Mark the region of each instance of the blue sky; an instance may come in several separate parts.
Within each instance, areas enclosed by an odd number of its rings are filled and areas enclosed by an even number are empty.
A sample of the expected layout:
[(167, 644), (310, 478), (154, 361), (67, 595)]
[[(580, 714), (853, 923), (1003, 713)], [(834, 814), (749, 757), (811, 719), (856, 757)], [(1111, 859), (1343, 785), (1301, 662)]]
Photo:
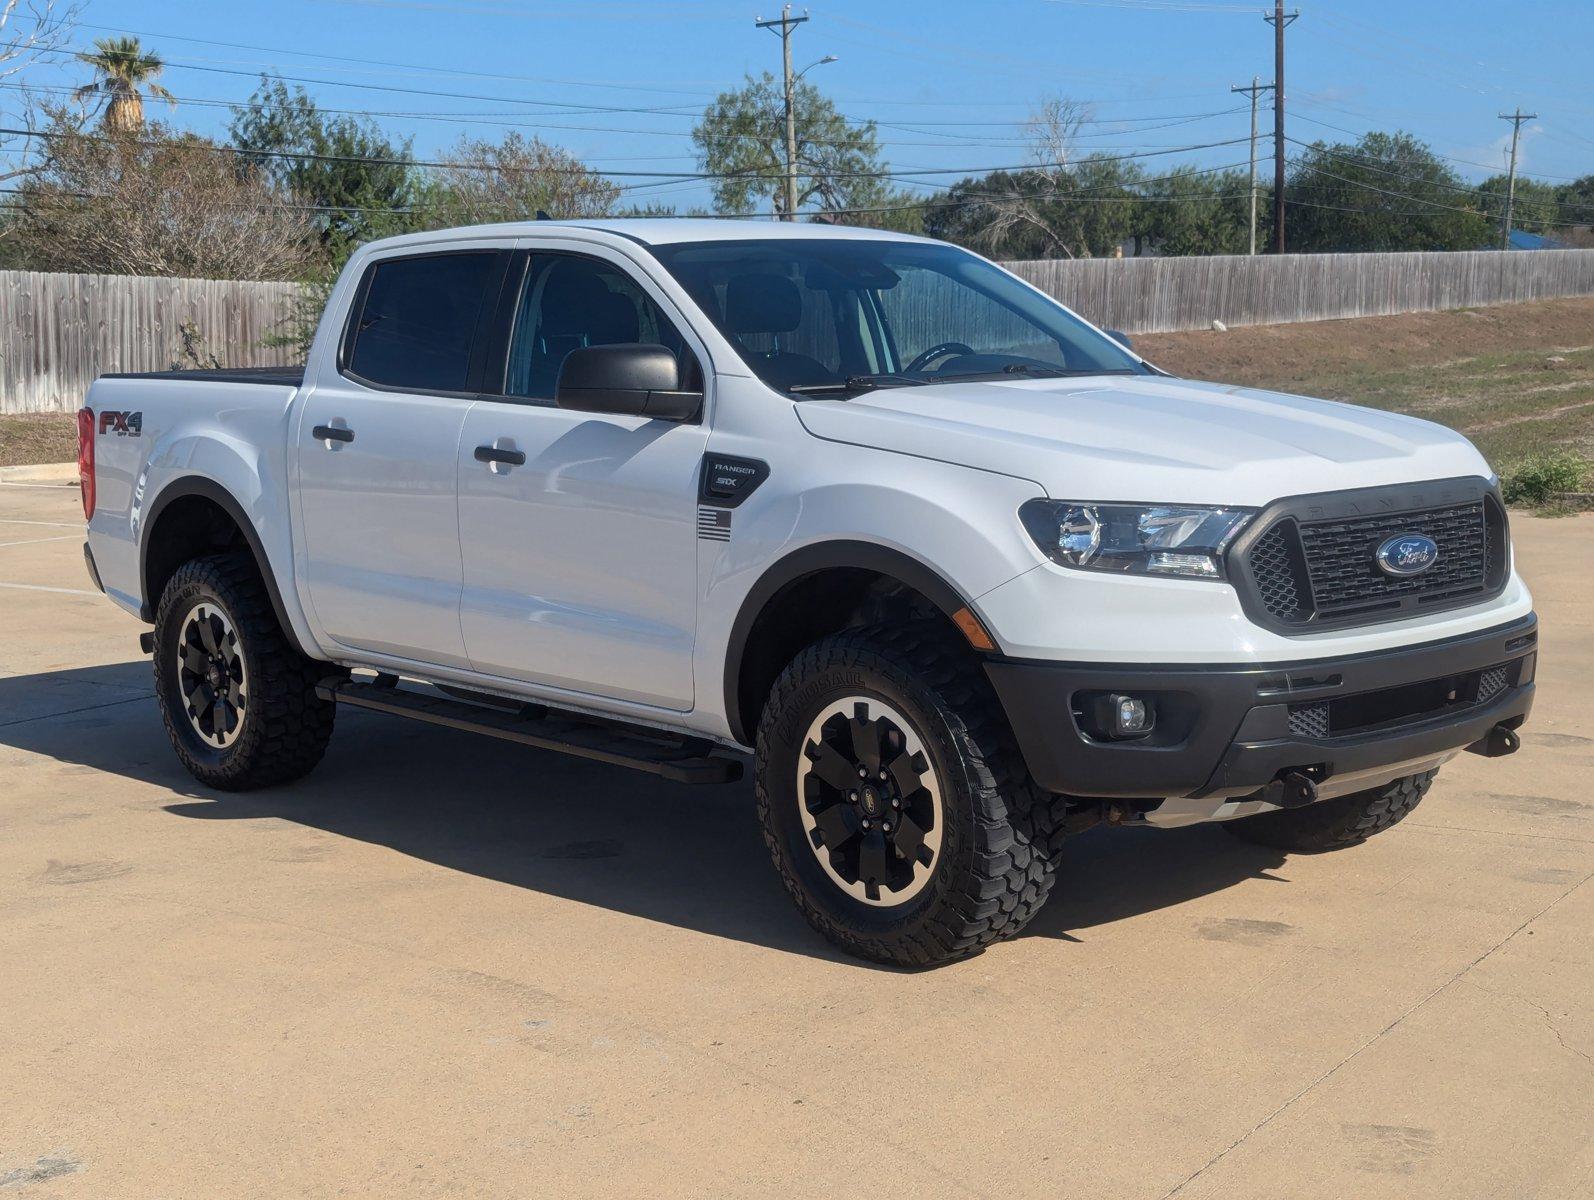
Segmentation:
[[(115, 31), (136, 32), (170, 62), (163, 82), (182, 99), (176, 121), (211, 133), (226, 127), (225, 102), (246, 98), (260, 69), (303, 78), (323, 106), (384, 112), (383, 125), (414, 138), (416, 153), (430, 155), (466, 132), (494, 137), (512, 126), (557, 142), (613, 173), (692, 171), (692, 118), (716, 91), (739, 82), (744, 72), (779, 68), (779, 39), (752, 23), (779, 10), (766, 0), (647, 3), (618, 0), (227, 0), (203, 4), (164, 0), (86, 0), (77, 39), (82, 44)], [(1272, 35), (1257, 6), (1219, 0), (934, 0), (819, 3), (793, 43), (798, 67), (831, 53), (840, 58), (809, 75), (851, 116), (877, 119), (888, 160), (899, 171), (981, 169), (1023, 162), (1022, 121), (1047, 96), (1063, 95), (1092, 104), (1096, 120), (1081, 146), (1121, 154), (1245, 138), (1249, 115), (1229, 85), (1272, 76)], [(1509, 6), (1463, 0), (1302, 1), (1302, 18), (1289, 29), (1290, 136), (1345, 138), (1369, 129), (1405, 128), (1427, 141), (1471, 180), (1499, 170), (1510, 127), (1496, 115), (1520, 105), (1540, 118), (1524, 127), (1522, 168), (1550, 179), (1594, 173), (1594, 95), (1588, 63), (1594, 40), (1594, 4), (1576, 0)], [(637, 196), (688, 207), (708, 200), (701, 182), (663, 182), (638, 174), (617, 178)], [(1208, 167), (1244, 163), (1247, 148), (1241, 143), (1150, 158), (1147, 166), (1189, 161)], [(37, 74), (39, 83), (78, 82), (81, 75), (62, 68)]]

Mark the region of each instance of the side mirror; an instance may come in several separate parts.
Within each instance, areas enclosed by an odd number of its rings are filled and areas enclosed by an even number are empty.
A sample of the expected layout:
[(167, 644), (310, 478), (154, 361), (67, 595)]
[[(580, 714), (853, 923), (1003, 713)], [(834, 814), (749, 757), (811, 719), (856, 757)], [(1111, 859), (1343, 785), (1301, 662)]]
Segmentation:
[(1123, 332), (1118, 330), (1104, 330), (1108, 337), (1117, 342), (1127, 349), (1133, 349), (1133, 345), (1130, 336)]
[(577, 411), (639, 416), (676, 421), (694, 418), (702, 404), (702, 392), (681, 391), (679, 366), (674, 354), (661, 344), (624, 343), (581, 348), (569, 352), (562, 364), (555, 391), (557, 406)]

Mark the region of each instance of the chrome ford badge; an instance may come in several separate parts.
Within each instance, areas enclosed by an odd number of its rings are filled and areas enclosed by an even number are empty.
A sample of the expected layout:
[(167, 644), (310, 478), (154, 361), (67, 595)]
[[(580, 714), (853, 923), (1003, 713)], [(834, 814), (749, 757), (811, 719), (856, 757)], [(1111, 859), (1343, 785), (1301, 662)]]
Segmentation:
[(1439, 546), (1433, 539), (1421, 534), (1408, 533), (1392, 536), (1379, 545), (1374, 556), (1378, 568), (1387, 575), (1398, 577), (1406, 577), (1418, 574), (1433, 566), (1439, 556)]

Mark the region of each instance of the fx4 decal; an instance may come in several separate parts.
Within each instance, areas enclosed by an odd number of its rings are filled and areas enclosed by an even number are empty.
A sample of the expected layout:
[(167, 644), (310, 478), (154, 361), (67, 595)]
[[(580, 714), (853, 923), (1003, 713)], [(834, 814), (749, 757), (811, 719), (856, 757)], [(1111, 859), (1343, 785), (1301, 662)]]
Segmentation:
[(102, 435), (112, 431), (118, 436), (139, 437), (142, 431), (142, 412), (126, 412), (102, 411), (98, 418), (98, 432)]

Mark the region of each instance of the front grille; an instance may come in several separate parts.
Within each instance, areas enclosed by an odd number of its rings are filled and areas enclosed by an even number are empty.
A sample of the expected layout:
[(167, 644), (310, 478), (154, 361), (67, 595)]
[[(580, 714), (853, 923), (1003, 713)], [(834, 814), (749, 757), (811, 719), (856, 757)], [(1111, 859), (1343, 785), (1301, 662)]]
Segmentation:
[(1291, 736), (1313, 739), (1329, 738), (1404, 725), (1487, 704), (1516, 682), (1517, 661), (1478, 670), (1330, 699), (1300, 702), (1288, 706), (1287, 723)]
[[(1398, 607), (1400, 596), (1413, 593), (1421, 599), (1441, 599), (1485, 588), (1487, 560), (1484, 506), (1482, 502), (1393, 517), (1382, 516), (1302, 525), (1300, 531), (1317, 613), (1324, 615)], [(1392, 577), (1379, 570), (1373, 556), (1379, 545), (1391, 535), (1420, 532), (1439, 544), (1439, 557), (1432, 567), (1417, 576)]]
[(1329, 705), (1327, 701), (1299, 704), (1290, 706), (1288, 716), (1288, 725), (1291, 734), (1298, 737), (1315, 738), (1326, 738), (1330, 732)]
[[(1334, 503), (1335, 497), (1309, 497), (1294, 504), (1286, 502), (1261, 517), (1261, 532), (1245, 541), (1236, 554), (1239, 569), (1231, 572), (1243, 596), (1263, 624), (1287, 628), (1356, 625), (1474, 602), (1498, 591), (1504, 585), (1509, 557), (1504, 511), (1490, 493), (1439, 506), (1366, 514), (1367, 504)], [(1386, 539), (1403, 534), (1423, 534), (1439, 545), (1438, 557), (1430, 568), (1414, 576), (1392, 576), (1379, 569), (1375, 555)], [(1334, 509), (1352, 509), (1343, 516)]]

